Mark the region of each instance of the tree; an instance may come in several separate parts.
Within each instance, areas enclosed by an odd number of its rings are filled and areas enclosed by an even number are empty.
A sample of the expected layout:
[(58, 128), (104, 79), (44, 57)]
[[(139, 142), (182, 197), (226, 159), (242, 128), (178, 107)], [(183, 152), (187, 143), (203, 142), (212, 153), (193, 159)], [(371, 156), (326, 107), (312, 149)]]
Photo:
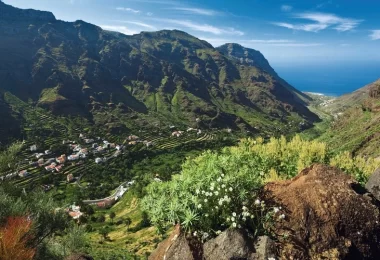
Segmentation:
[(128, 217), (125, 219), (125, 223), (127, 227), (128, 232), (129, 230), (129, 228), (132, 223), (132, 221), (130, 217)]
[(109, 215), (110, 218), (112, 223), (113, 223), (113, 220), (116, 216), (117, 215), (113, 212), (112, 211)]
[(99, 234), (101, 235), (103, 240), (104, 240), (108, 239), (108, 235), (110, 232), (110, 228), (107, 226), (104, 227), (99, 230)]
[(97, 220), (97, 221), (101, 223), (104, 222), (105, 222), (105, 216), (104, 215), (100, 215)]

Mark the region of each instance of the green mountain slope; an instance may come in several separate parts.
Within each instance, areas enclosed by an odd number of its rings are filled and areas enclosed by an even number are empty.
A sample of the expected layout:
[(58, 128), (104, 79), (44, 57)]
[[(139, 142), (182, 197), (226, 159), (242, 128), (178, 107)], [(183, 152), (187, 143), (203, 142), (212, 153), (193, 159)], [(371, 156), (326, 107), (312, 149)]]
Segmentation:
[(324, 107), (325, 110), (335, 112), (335, 119), (330, 128), (319, 139), (328, 143), (336, 151), (350, 151), (355, 155), (367, 155), (375, 157), (380, 156), (380, 79), (350, 94), (338, 98), (328, 105)]
[(32, 10), (21, 10), (0, 2), (0, 53), (0, 89), (10, 92), (24, 101), (30, 100), (39, 106), (51, 110), (54, 114), (84, 116), (98, 124), (109, 123), (117, 123), (128, 127), (138, 122), (146, 126), (153, 126), (162, 122), (166, 124), (173, 123), (183, 125), (202, 125), (206, 127), (227, 127), (275, 134), (297, 131), (310, 125), (319, 118), (307, 109), (304, 103), (307, 98), (279, 77), (262, 55), (251, 55), (255, 50), (243, 49), (249, 53), (244, 64), (232, 53), (226, 53), (223, 47), (216, 49), (206, 42), (180, 31), (162, 31), (128, 36), (118, 33), (106, 31), (94, 25), (81, 21), (71, 23), (56, 20), (51, 13)]

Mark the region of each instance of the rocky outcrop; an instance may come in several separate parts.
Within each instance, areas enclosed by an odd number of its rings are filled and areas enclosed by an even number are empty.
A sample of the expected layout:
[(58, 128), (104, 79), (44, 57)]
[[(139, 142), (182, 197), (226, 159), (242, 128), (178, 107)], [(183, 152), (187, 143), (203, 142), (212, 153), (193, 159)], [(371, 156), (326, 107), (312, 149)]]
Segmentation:
[(190, 246), (190, 242), (181, 231), (178, 224), (175, 229), (167, 239), (161, 243), (159, 245), (155, 251), (149, 256), (148, 260), (159, 260), (163, 259), (172, 260), (195, 260), (192, 250)]
[(215, 260), (233, 260), (237, 259), (242, 260), (266, 260), (275, 256), (275, 249), (274, 242), (266, 236), (260, 237), (255, 240), (249, 237), (246, 231), (242, 230), (232, 229), (227, 230), (215, 238), (208, 241), (202, 245), (198, 240), (198, 242), (191, 239), (181, 232), (179, 226), (177, 226), (168, 239), (161, 243), (148, 259), (151, 260)]
[[(159, 245), (155, 252), (151, 255), (150, 260), (175, 259), (204, 260), (225, 260), (240, 259), (244, 260), (263, 259), (298, 259), (380, 259), (380, 221), (379, 202), (349, 175), (336, 168), (323, 165), (316, 164), (305, 169), (296, 177), (290, 180), (268, 183), (265, 187), (263, 193), (267, 205), (281, 207), (281, 212), (285, 213), (285, 219), (281, 220), (274, 219), (272, 232), (275, 242), (267, 237), (260, 237), (254, 241), (244, 230), (233, 229), (227, 230), (215, 238), (208, 241), (202, 245), (195, 246), (193, 241), (180, 232), (179, 225), (169, 238)], [(371, 187), (378, 187), (380, 170), (370, 179)]]
[(366, 193), (366, 190), (351, 177), (338, 169), (323, 165), (315, 164), (301, 172), (298, 176), (291, 180), (267, 184), (265, 188), (267, 198), (272, 204), (280, 205), (286, 213), (285, 221), (277, 222), (274, 230), (280, 242), (280, 255), (282, 259), (380, 259), (380, 216), (377, 202), (371, 194)]
[(380, 201), (380, 168), (378, 168), (370, 177), (368, 181), (365, 186), (368, 191), (378, 200)]
[(275, 249), (274, 242), (270, 238), (266, 236), (260, 237), (258, 239), (254, 240), (248, 236), (247, 232), (241, 230), (231, 229), (224, 232), (217, 237), (205, 243), (203, 247), (203, 259), (207, 259), (230, 260), (234, 259), (255, 260), (267, 259), (275, 256)]

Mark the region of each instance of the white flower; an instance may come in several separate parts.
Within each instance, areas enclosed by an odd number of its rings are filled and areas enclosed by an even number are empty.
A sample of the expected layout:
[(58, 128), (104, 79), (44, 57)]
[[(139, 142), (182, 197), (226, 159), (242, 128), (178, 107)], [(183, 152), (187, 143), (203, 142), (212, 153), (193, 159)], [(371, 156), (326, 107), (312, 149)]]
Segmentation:
[(226, 175), (222, 174), (220, 175), (223, 177)]
[(201, 204), (197, 204), (199, 205), (197, 206), (199, 209), (203, 207), (202, 206)]
[(221, 190), (219, 186), (218, 189), (219, 192)]
[(230, 220), (229, 216), (226, 220), (227, 220), (228, 223)]
[(223, 204), (223, 200), (219, 200), (218, 204), (221, 206)]
[(231, 221), (235, 221), (235, 217), (231, 217)]
[(197, 236), (197, 232), (196, 230), (193, 234), (193, 236)]
[(215, 184), (214, 182), (212, 183), (211, 184), (212, 187), (216, 185)]
[(206, 199), (204, 199), (204, 201), (206, 204), (208, 200)]
[(216, 206), (215, 205), (215, 209), (218, 209), (220, 207)]
[(225, 188), (226, 187), (225, 184), (222, 184), (222, 188)]
[(209, 215), (210, 214), (205, 214), (205, 217), (208, 217)]
[(199, 194), (200, 192), (200, 190), (198, 188), (196, 191), (196, 194)]
[(205, 191), (203, 190), (200, 192), (203, 194), (205, 194)]
[(278, 207), (274, 207), (273, 211), (274, 209), (274, 213), (275, 213), (279, 212), (279, 208)]
[(243, 217), (242, 220), (245, 221), (246, 221), (246, 217)]
[(222, 233), (219, 229), (218, 231), (216, 231), (217, 236), (218, 235)]
[(279, 217), (279, 219), (285, 219), (285, 214), (281, 214)]
[(219, 192), (217, 191), (216, 190), (214, 194), (217, 196), (219, 195)]
[(256, 205), (258, 205), (262, 202), (258, 199), (256, 199), (254, 203)]
[(210, 189), (212, 192), (214, 190), (214, 186), (211, 186)]
[(232, 216), (236, 217), (236, 213), (234, 212), (233, 211)]
[(231, 191), (232, 193), (233, 189), (232, 186), (231, 188), (230, 186), (229, 191)]
[(246, 205), (245, 207), (244, 205), (242, 208), (243, 211), (246, 211), (247, 209)]
[(232, 225), (235, 229), (237, 226), (238, 225), (234, 222), (233, 221)]

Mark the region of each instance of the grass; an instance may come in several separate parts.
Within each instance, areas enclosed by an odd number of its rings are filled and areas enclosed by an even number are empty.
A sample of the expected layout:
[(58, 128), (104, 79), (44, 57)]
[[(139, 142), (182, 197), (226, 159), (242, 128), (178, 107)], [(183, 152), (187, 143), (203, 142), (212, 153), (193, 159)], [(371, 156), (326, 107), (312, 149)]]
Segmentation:
[[(93, 257), (96, 257), (98, 251), (112, 255), (116, 252), (122, 252), (132, 254), (143, 257), (153, 251), (156, 247), (158, 242), (163, 239), (157, 233), (155, 227), (146, 227), (136, 230), (136, 228), (142, 220), (142, 213), (139, 208), (138, 204), (139, 200), (134, 196), (132, 192), (127, 192), (123, 198), (110, 209), (96, 212), (96, 214), (105, 214), (108, 216), (110, 212), (114, 212), (116, 215), (112, 225), (110, 218), (106, 217), (106, 223), (97, 223), (91, 224), (95, 230), (88, 234), (94, 253)], [(109, 225), (113, 228), (109, 235), (109, 240), (100, 244), (99, 241), (101, 237), (98, 232), (99, 229), (105, 225)], [(129, 217), (132, 221), (132, 222), (129, 228), (124, 223), (119, 225), (115, 224), (120, 220), (124, 220)]]

